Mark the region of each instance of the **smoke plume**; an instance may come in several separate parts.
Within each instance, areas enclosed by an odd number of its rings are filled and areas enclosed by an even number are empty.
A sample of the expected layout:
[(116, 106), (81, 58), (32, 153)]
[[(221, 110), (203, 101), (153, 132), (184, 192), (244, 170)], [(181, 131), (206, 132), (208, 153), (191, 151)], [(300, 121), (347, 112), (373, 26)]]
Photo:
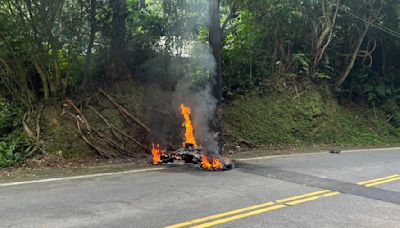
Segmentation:
[(166, 145), (180, 145), (183, 140), (182, 118), (180, 114), (180, 104), (184, 103), (192, 109), (192, 113), (191, 118), (194, 126), (197, 143), (211, 153), (218, 151), (218, 145), (215, 133), (210, 130), (210, 122), (213, 120), (217, 106), (217, 100), (212, 94), (210, 82), (210, 74), (215, 71), (216, 64), (207, 41), (200, 41), (199, 36), (201, 30), (208, 27), (208, 1), (186, 0), (185, 3), (180, 5), (176, 12), (180, 13), (180, 19), (171, 30), (166, 37), (160, 37), (159, 51), (160, 55), (156, 58), (148, 62), (141, 67), (140, 74), (146, 83), (145, 97), (146, 117), (152, 131), (149, 140)]

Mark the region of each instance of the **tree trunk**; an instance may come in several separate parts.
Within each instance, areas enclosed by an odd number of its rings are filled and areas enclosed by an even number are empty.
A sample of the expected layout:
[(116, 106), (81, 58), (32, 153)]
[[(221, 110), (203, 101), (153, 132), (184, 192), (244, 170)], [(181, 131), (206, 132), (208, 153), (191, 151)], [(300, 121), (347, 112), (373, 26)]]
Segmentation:
[(370, 26), (370, 24), (368, 21), (365, 26), (364, 30), (360, 36), (357, 44), (352, 54), (350, 61), (345, 70), (341, 76), (339, 82), (338, 80), (337, 86), (341, 86), (347, 78), (351, 72), (354, 66), (356, 60), (358, 56), (361, 46), (368, 31)]
[(87, 52), (85, 60), (84, 67), (83, 72), (84, 70), (83, 79), (83, 83), (82, 85), (83, 87), (88, 83), (91, 71), (91, 61), (92, 49), (94, 45), (96, 30), (97, 25), (96, 16), (96, 0), (90, 0), (90, 21), (91, 25), (90, 32), (89, 44), (88, 42)]
[(323, 15), (326, 19), (326, 27), (322, 33), (321, 33), (317, 42), (316, 48), (316, 52), (314, 61), (313, 70), (313, 72), (318, 65), (323, 57), (325, 52), (327, 48), (330, 44), (332, 40), (334, 27), (335, 27), (337, 17), (339, 8), (340, 6), (340, 0), (336, 0), (336, 8), (332, 18), (331, 20), (330, 15), (332, 13), (327, 13), (327, 10), (331, 11), (330, 10), (329, 8), (327, 9), (324, 0), (322, 3), (324, 4), (322, 5), (323, 9), (322, 10), (324, 15)]
[(112, 0), (111, 4), (113, 12), (112, 19), (112, 30), (110, 52), (110, 65), (108, 74), (110, 78), (114, 79), (123, 77), (130, 73), (126, 63), (124, 60), (125, 54), (126, 45), (125, 41), (126, 33), (126, 25), (127, 11), (126, 0)]
[(57, 48), (56, 47), (53, 51), (53, 60), (55, 75), (54, 87), (52, 91), (53, 96), (56, 96), (60, 94), (61, 88), (62, 78), (62, 74), (61, 69), (59, 63), (59, 49)]
[(210, 79), (212, 87), (212, 92), (214, 96), (217, 100), (217, 106), (215, 112), (215, 119), (211, 125), (212, 130), (217, 133), (218, 137), (219, 148), (219, 152), (222, 153), (222, 114), (221, 110), (222, 92), (222, 72), (221, 49), (221, 38), (220, 15), (220, 0), (209, 0), (209, 13), (210, 17), (209, 32), (209, 42), (216, 64), (215, 71), (211, 72)]
[(42, 83), (43, 91), (44, 95), (44, 99), (47, 100), (50, 98), (50, 91), (49, 78), (47, 74), (43, 68), (42, 67), (40, 63), (36, 62), (35, 61), (35, 66), (40, 76)]

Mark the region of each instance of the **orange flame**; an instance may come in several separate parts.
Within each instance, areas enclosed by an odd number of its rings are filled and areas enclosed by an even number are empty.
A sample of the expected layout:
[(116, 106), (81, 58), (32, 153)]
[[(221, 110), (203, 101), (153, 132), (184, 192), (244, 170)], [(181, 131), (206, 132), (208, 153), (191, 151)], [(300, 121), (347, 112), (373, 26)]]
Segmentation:
[(160, 148), (160, 147), (159, 143), (156, 147), (153, 143), (152, 148), (153, 160), (153, 164), (156, 165), (161, 163), (161, 157), (163, 154), (163, 153)]
[(213, 168), (216, 169), (220, 170), (224, 168), (224, 167), (221, 162), (220, 159), (214, 159), (213, 162)]
[(208, 170), (222, 170), (224, 167), (225, 166), (221, 163), (220, 159), (215, 158), (210, 162), (207, 157), (206, 155), (202, 155), (202, 160), (201, 167)]
[(186, 129), (185, 134), (185, 143), (187, 144), (191, 144), (196, 148), (197, 148), (197, 144), (194, 135), (194, 131), (191, 120), (190, 119), (191, 109), (183, 104), (181, 104), (181, 108), (182, 112), (181, 113), (183, 116), (185, 121), (183, 125)]
[(205, 169), (212, 169), (212, 165), (211, 164), (208, 160), (206, 155), (202, 155), (202, 160), (201, 167)]

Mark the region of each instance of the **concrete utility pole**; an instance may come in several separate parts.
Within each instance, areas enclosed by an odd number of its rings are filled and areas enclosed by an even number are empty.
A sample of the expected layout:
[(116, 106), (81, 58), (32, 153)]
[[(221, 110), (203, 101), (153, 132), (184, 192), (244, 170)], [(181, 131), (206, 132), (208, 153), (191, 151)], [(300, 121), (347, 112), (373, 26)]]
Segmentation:
[(209, 33), (209, 43), (212, 50), (213, 55), (216, 62), (216, 67), (215, 72), (212, 72), (212, 76), (211, 78), (213, 86), (213, 93), (218, 102), (221, 102), (222, 98), (222, 73), (221, 50), (221, 39), (220, 16), (220, 0), (209, 0), (209, 12), (210, 16)]
[(220, 0), (209, 0), (209, 13), (210, 17), (209, 30), (209, 42), (216, 64), (215, 72), (211, 72), (210, 82), (212, 86), (212, 92), (214, 96), (217, 100), (217, 106), (215, 112), (215, 117), (211, 124), (211, 129), (216, 133), (219, 146), (219, 153), (223, 154), (222, 153), (222, 115), (221, 111), (222, 93), (222, 72), (221, 49), (221, 38), (220, 15)]

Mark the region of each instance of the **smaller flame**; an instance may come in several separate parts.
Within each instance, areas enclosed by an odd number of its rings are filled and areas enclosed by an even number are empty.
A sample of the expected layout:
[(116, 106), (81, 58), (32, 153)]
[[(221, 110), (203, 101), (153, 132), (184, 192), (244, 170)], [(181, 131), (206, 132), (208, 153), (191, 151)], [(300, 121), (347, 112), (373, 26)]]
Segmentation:
[(208, 160), (206, 155), (202, 155), (202, 160), (201, 167), (208, 170), (212, 169), (212, 165), (211, 164)]
[(156, 165), (161, 163), (161, 156), (163, 156), (163, 153), (160, 148), (160, 146), (158, 143), (156, 146), (153, 144), (152, 143), (152, 148), (153, 160), (153, 164)]
[(216, 169), (220, 170), (224, 168), (223, 164), (221, 163), (220, 159), (214, 159), (213, 162), (213, 168)]
[(216, 158), (213, 158), (210, 162), (206, 155), (202, 155), (202, 160), (201, 167), (207, 170), (220, 170), (224, 169), (224, 165), (222, 163), (220, 159)]

